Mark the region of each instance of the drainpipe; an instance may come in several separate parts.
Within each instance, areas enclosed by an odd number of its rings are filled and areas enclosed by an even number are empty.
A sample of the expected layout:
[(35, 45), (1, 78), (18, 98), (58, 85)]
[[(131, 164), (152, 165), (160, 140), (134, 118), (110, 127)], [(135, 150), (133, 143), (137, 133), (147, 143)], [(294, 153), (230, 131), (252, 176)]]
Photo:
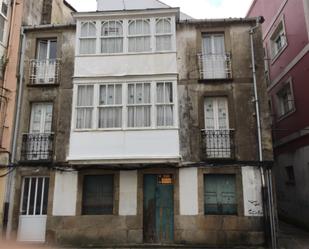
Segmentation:
[[(25, 56), (26, 38), (23, 27), (21, 27), (21, 51), (19, 67), (19, 83), (17, 101), (15, 119), (12, 147), (12, 153), (10, 165), (12, 167), (16, 167), (16, 158), (17, 144), (19, 127), (22, 99), (23, 87), (24, 65)], [(9, 203), (8, 220), (6, 235), (6, 239), (10, 239), (12, 230), (13, 211), (14, 207), (15, 189), (16, 173), (15, 169), (8, 177), (7, 191), (7, 195), (6, 199)]]
[[(266, 184), (264, 168), (263, 167), (263, 159), (262, 136), (262, 131), (260, 114), (259, 99), (257, 88), (256, 69), (255, 57), (254, 46), (254, 40), (253, 36), (257, 28), (264, 22), (264, 18), (261, 16), (256, 18), (256, 25), (250, 29), (249, 34), (250, 34), (251, 52), (252, 66), (252, 70), (254, 90), (254, 100), (255, 106), (256, 118), (258, 141), (258, 147), (261, 177), (262, 187), (263, 202), (264, 208), (264, 217), (267, 211), (269, 212), (269, 216), (270, 224), (271, 235), (272, 249), (277, 249), (276, 231), (275, 220), (275, 216), (274, 207), (272, 199), (272, 189), (270, 185), (272, 184), (270, 177), (272, 173), (267, 171), (267, 184)], [(267, 197), (268, 207), (266, 206), (265, 195), (265, 189), (267, 192)]]

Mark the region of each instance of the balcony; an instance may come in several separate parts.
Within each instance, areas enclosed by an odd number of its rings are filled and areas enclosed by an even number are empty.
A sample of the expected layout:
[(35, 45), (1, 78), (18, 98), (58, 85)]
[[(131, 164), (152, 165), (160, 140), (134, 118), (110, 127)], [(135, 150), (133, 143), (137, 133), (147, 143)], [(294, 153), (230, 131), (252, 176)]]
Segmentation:
[(40, 133), (36, 134), (23, 134), (22, 140), (21, 161), (26, 162), (26, 161), (35, 162), (51, 162), (53, 157), (54, 138), (54, 134), (52, 133)]
[(42, 60), (34, 59), (30, 61), (30, 84), (58, 84), (59, 82), (60, 62), (62, 61), (59, 59), (50, 59)]
[(201, 131), (202, 135), (203, 149), (203, 157), (207, 160), (221, 159), (222, 160), (231, 160), (235, 158), (235, 154), (234, 137), (235, 133), (234, 130), (228, 129), (230, 130), (203, 130)]
[(227, 54), (198, 54), (198, 56), (199, 76), (201, 80), (206, 80), (225, 79), (232, 79), (232, 68), (231, 57), (230, 53), (225, 53)]

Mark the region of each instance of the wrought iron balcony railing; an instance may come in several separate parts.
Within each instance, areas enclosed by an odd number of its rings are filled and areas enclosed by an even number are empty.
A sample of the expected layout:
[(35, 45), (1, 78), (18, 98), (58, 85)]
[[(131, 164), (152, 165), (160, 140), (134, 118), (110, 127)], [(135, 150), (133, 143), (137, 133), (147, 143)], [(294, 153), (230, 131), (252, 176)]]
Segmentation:
[(59, 59), (53, 59), (43, 60), (35, 59), (30, 61), (30, 84), (55, 84), (59, 83), (59, 79), (60, 65), (61, 60)]
[(234, 130), (230, 129), (228, 130), (202, 130), (203, 152), (203, 156), (207, 159), (234, 159), (235, 157), (234, 135), (235, 134)]
[(52, 133), (38, 133), (36, 134), (23, 134), (22, 140), (21, 161), (44, 161), (48, 162), (52, 161), (53, 156), (54, 138), (54, 134)]
[(230, 52), (225, 54), (198, 54), (199, 75), (200, 79), (231, 79), (232, 77), (232, 65)]

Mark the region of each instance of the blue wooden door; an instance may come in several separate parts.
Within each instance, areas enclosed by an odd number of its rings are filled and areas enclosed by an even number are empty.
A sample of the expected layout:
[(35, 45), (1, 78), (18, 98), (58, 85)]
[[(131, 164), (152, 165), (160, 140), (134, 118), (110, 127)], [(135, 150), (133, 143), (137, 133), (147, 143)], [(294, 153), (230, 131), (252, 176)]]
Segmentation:
[(144, 235), (144, 241), (148, 243), (169, 243), (173, 242), (174, 238), (174, 213), (173, 182), (168, 182), (168, 183), (160, 181), (162, 175), (144, 175), (144, 209), (143, 213)]

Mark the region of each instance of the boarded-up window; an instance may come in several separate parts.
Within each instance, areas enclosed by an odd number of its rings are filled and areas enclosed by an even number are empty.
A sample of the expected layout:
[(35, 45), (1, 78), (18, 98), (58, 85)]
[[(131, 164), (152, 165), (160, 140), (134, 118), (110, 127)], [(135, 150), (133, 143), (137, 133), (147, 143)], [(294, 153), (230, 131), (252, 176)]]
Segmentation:
[(113, 205), (114, 199), (113, 195), (114, 191), (114, 179), (113, 175), (96, 175), (92, 176), (84, 176), (83, 194), (82, 211), (83, 215), (102, 215), (113, 214)]
[(204, 209), (206, 215), (233, 215), (237, 214), (236, 189), (236, 179), (235, 175), (230, 175), (220, 174), (222, 175), (214, 174), (208, 174), (204, 176)]

